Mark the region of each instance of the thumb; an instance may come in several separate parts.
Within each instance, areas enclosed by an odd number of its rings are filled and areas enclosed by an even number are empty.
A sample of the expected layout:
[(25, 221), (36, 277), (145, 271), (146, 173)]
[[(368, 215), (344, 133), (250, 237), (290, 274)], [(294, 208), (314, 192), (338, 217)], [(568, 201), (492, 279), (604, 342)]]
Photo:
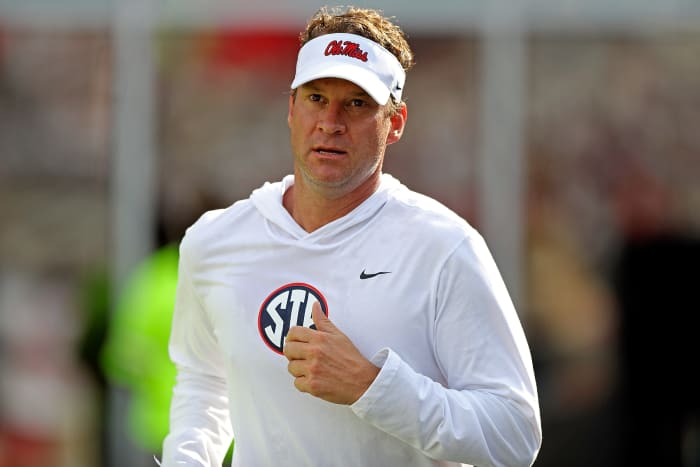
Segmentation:
[(329, 319), (323, 312), (321, 306), (319, 302), (315, 302), (312, 307), (312, 319), (317, 330), (320, 331), (331, 332), (336, 329), (332, 322)]

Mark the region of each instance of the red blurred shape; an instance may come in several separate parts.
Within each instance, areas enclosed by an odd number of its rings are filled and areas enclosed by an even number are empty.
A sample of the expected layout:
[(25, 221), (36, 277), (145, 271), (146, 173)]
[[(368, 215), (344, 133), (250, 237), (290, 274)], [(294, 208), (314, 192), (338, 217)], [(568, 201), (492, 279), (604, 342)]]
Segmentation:
[(272, 30), (256, 29), (254, 30), (224, 30), (218, 31), (209, 36), (205, 40), (208, 63), (217, 71), (223, 71), (229, 68), (246, 68), (293, 71), (299, 46), (297, 33), (283, 30)]

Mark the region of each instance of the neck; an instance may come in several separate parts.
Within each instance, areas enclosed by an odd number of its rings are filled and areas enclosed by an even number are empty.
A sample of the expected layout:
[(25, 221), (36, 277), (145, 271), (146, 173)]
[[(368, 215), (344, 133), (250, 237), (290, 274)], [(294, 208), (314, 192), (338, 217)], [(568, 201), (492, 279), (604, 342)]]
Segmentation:
[(380, 182), (379, 173), (376, 177), (372, 177), (350, 192), (337, 196), (330, 196), (322, 190), (311, 187), (303, 182), (298, 172), (295, 176), (295, 183), (283, 195), (283, 205), (298, 224), (307, 232), (312, 232), (329, 223), (348, 214), (368, 198), (378, 189)]

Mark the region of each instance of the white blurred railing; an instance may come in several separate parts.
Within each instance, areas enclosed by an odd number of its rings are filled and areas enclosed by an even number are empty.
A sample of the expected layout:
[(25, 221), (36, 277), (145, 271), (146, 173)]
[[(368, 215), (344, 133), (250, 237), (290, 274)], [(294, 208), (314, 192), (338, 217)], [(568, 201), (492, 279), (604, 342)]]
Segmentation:
[[(411, 31), (479, 31), (486, 18), (493, 14), (494, 4), (499, 5), (500, 13), (506, 16), (514, 9), (519, 10), (525, 31), (560, 30), (569, 31), (578, 29), (646, 31), (671, 28), (696, 30), (700, 16), (700, 3), (696, 0), (620, 0), (613, 2), (606, 0), (507, 0), (501, 1), (479, 0), (443, 0), (436, 2), (397, 0), (375, 0), (371, 5), (397, 17), (401, 25)], [(245, 0), (152, 0), (153, 18), (157, 25), (200, 28), (221, 25), (252, 24), (262, 22), (269, 26), (297, 27), (305, 22), (309, 15), (324, 2), (312, 0), (249, 2)], [(0, 0), (0, 18), (14, 22), (72, 27), (79, 26), (105, 26), (112, 23), (112, 18), (129, 0)]]

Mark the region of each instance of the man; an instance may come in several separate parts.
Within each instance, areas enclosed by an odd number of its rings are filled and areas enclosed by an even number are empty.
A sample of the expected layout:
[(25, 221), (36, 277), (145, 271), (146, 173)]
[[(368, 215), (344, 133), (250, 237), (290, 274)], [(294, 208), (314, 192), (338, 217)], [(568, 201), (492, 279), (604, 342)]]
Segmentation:
[(374, 10), (351, 8), (344, 11), (319, 10), (303, 34), (287, 113), (295, 171), (280, 182), (265, 185), (228, 209), (207, 213), (190, 228), (181, 245), (179, 280), (170, 350), (179, 374), (172, 402), (170, 432), (164, 444), (164, 466), (218, 466), (234, 434), (233, 466), (455, 466), (461, 463), (483, 466), (525, 466), (533, 463), (541, 442), (540, 416), (531, 359), (525, 336), (504, 284), (482, 238), (465, 221), (435, 201), (410, 191), (381, 169), (386, 147), (401, 138), (408, 112), (400, 97), (413, 56), (401, 30)]

